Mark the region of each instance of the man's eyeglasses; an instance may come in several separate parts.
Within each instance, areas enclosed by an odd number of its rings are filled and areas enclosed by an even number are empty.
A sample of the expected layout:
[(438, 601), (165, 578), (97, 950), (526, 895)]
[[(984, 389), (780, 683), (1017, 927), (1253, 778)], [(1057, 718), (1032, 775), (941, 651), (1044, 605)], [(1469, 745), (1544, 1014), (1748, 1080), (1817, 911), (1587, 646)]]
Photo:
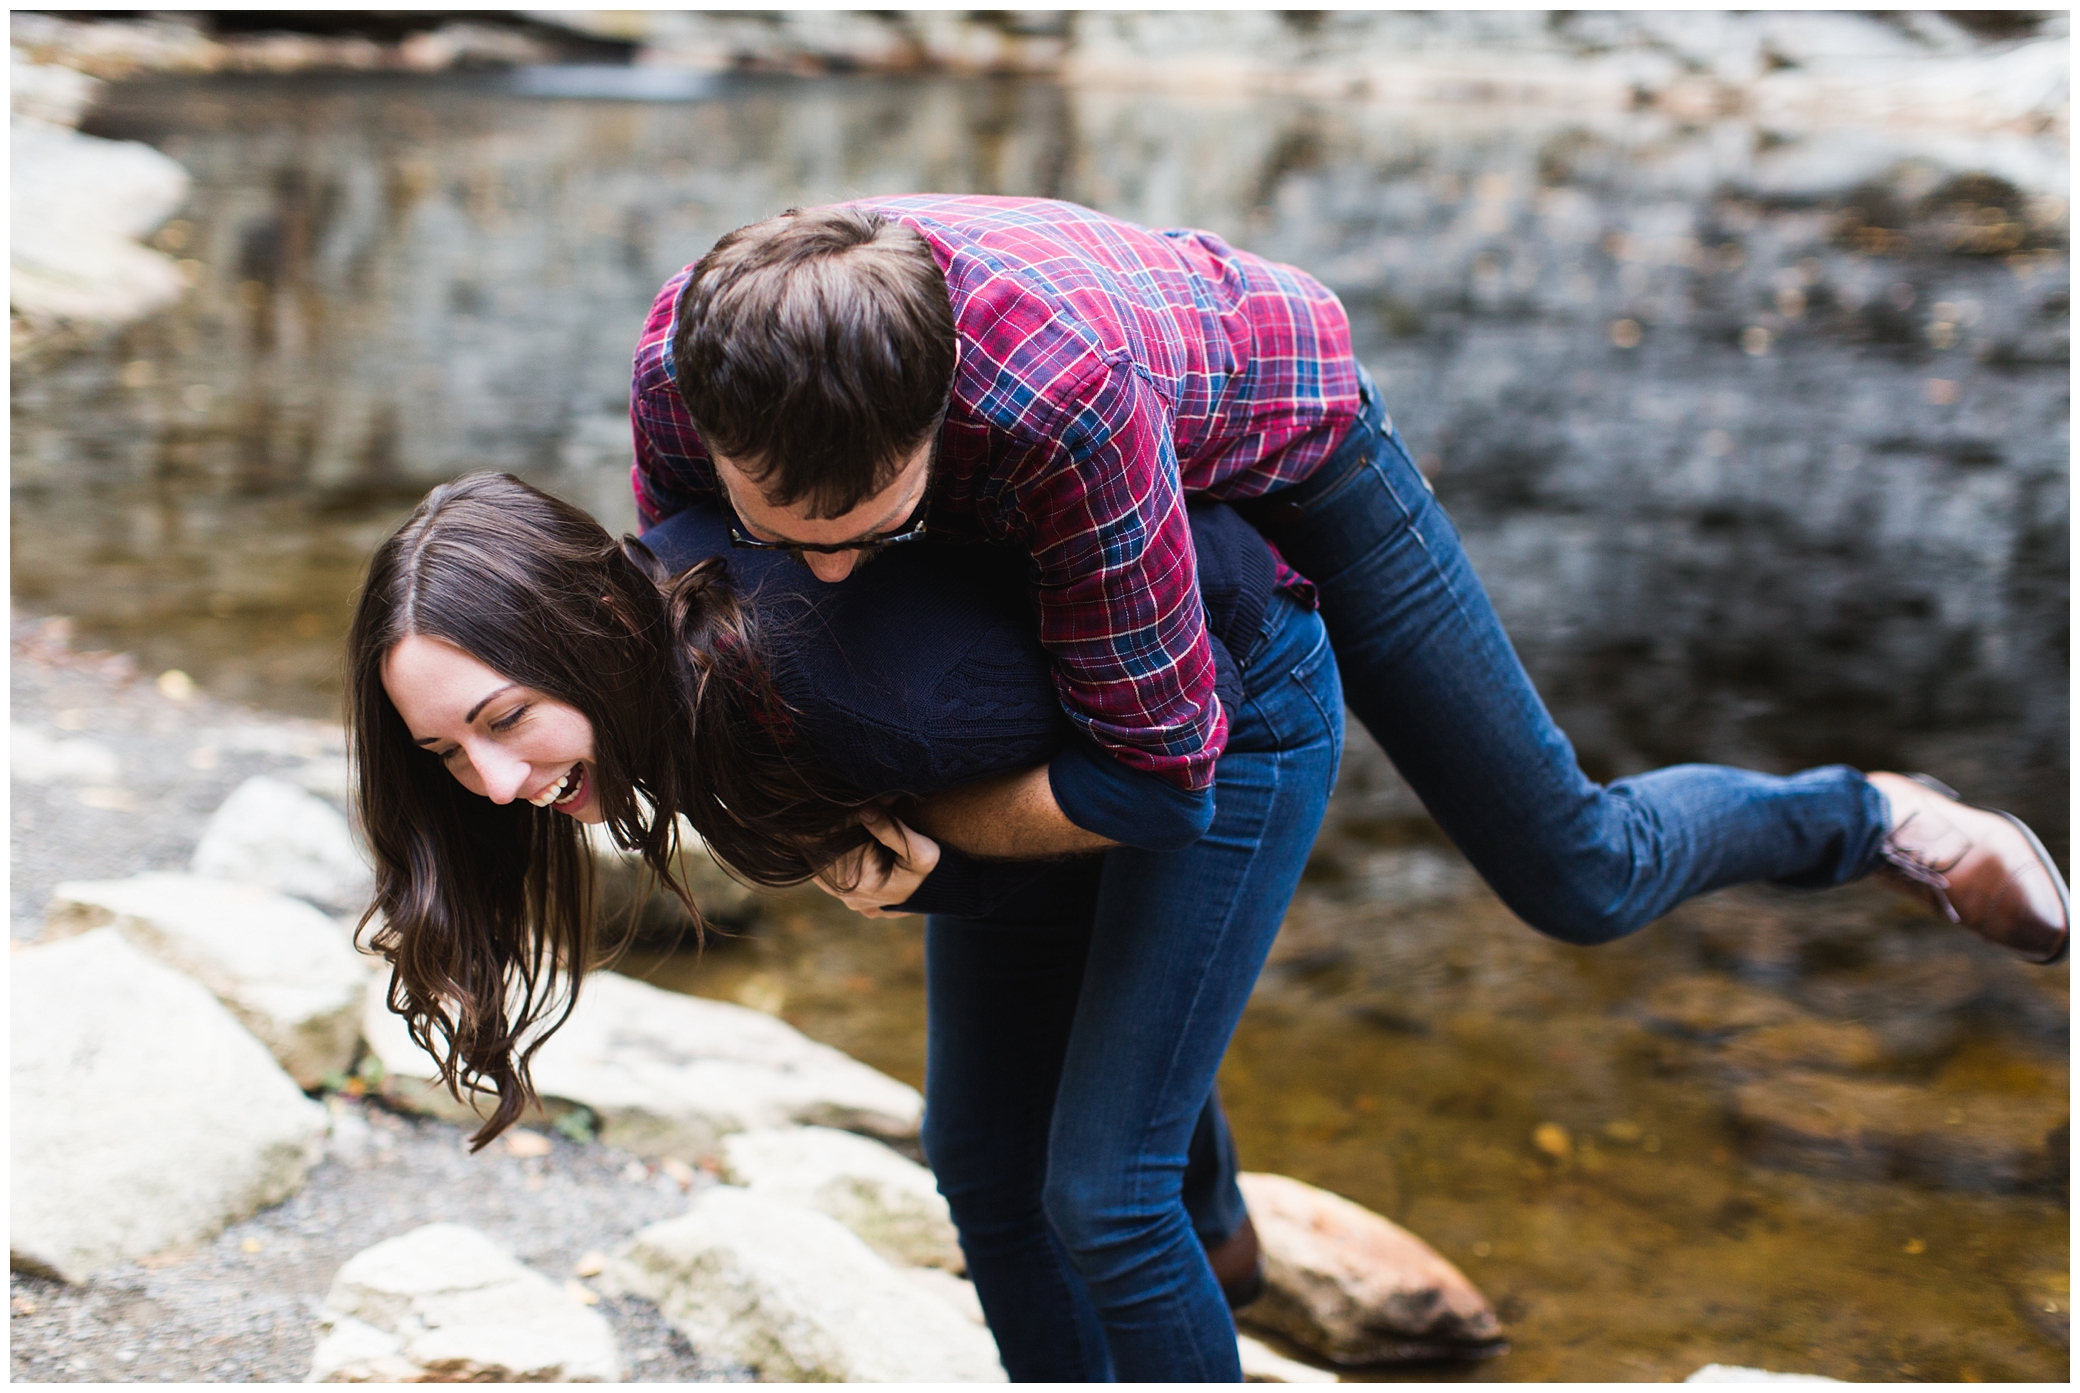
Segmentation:
[(924, 540), (927, 534), (926, 516), (930, 507), (932, 490), (928, 487), (916, 510), (898, 529), (842, 543), (824, 544), (768, 541), (750, 536), (734, 520), (729, 530), (733, 548), (785, 552), (799, 562), (807, 554), (828, 555), (858, 553), (861, 563), (888, 547)]

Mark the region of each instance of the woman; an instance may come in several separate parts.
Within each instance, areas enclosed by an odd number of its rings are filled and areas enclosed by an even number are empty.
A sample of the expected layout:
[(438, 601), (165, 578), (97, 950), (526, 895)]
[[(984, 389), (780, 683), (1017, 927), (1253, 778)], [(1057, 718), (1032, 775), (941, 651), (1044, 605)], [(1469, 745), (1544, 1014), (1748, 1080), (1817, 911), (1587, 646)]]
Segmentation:
[[(525, 1102), (527, 1055), (566, 1013), (569, 993), (601, 947), (586, 914), (586, 865), (574, 822), (602, 822), (670, 885), (675, 818), (683, 814), (727, 863), (762, 884), (797, 882), (840, 862), (832, 889), (908, 895), (902, 908), (936, 910), (927, 929), (929, 1032), (926, 1144), (1008, 1369), (1016, 1379), (1238, 1379), (1228, 1307), (1182, 1202), (1193, 1137), (1205, 1145), (1212, 1078), (1304, 864), (1333, 782), (1342, 734), (1337, 674), (1318, 618), (1273, 588), (1276, 571), (1264, 543), (1222, 508), (1201, 511), (1193, 532), (1231, 727), (1211, 829), (1166, 824), (1159, 815), (1102, 859), (1032, 869), (972, 863), (907, 830), (882, 804), (1046, 761), (1066, 736), (1011, 558), (982, 548), (895, 550), (843, 586), (789, 587), (794, 564), (779, 555), (740, 559), (746, 604), (714, 557), (729, 544), (720, 515), (687, 515), (651, 535), (670, 565), (639, 544), (616, 545), (583, 514), (509, 479), (482, 476), (438, 489), (375, 556), (350, 637), (349, 695), (362, 813), (378, 863), (376, 944), (396, 966), (391, 1000), (454, 1084), (489, 1084), (500, 1100), (477, 1143), (509, 1124)], [(879, 865), (854, 864), (870, 836), (895, 853)]]

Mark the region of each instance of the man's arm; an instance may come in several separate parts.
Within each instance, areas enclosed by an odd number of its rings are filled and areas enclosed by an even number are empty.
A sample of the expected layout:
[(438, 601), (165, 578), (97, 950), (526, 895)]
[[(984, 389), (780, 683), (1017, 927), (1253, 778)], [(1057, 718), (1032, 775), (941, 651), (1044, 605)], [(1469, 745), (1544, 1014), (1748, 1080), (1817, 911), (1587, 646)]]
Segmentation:
[(1046, 765), (931, 795), (905, 807), (904, 820), (930, 837), (968, 855), (987, 859), (1042, 859), (1101, 850), (1119, 844), (1072, 823), (1056, 801)]

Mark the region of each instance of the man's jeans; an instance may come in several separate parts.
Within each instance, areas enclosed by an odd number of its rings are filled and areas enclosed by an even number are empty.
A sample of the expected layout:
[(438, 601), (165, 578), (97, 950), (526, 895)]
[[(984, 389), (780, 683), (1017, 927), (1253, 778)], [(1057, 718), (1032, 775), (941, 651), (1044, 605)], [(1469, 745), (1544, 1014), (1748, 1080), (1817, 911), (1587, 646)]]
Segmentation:
[(1677, 765), (1600, 786), (1580, 772), (1572, 747), (1543, 707), (1464, 554), (1456, 530), (1413, 465), (1367, 376), (1364, 413), (1334, 455), (1305, 481), (1238, 507), (1317, 588), (1350, 705), (1436, 820), (1506, 904), (1533, 928), (1571, 943), (1596, 944), (1630, 934), (1691, 895), (1761, 879), (1804, 888), (1834, 885), (1864, 875), (1874, 866), (1887, 827), (1884, 798), (1854, 769), (1833, 765), (1782, 778), (1712, 765)]
[(1020, 1381), (1239, 1381), (1233, 1321), (1181, 1200), (1191, 1137), (1204, 1126), (1214, 1075), (1306, 863), (1342, 754), (1342, 710), (1336, 664), (1320, 619), (1279, 595), (1268, 609), (1264, 638), (1245, 666), (1246, 703), (1229, 713), (1230, 740), (1217, 766), (1216, 820), (1198, 843), (1173, 853), (1122, 847), (1107, 851), (1094, 915), (1071, 923), (1015, 925), (933, 916), (927, 926), (928, 1047), (924, 1147), (957, 1223), (971, 1272), (1010, 1377)]

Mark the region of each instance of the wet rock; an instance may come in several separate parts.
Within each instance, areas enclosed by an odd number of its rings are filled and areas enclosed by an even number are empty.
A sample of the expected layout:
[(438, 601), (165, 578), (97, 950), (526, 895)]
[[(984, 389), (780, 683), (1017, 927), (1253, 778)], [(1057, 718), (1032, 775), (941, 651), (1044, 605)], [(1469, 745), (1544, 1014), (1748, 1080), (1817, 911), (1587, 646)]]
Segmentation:
[(257, 885), (305, 899), (335, 911), (360, 911), (372, 890), (372, 871), (344, 816), (322, 798), (291, 783), (265, 776), (248, 778), (219, 807), (203, 831), (190, 865), (195, 874)]
[(561, 1287), (528, 1268), (475, 1229), (436, 1222), (361, 1251), (340, 1268), (321, 1313), (310, 1382), (619, 1382), (622, 1363), (608, 1322)]
[(2047, 1264), (2030, 1271), (2017, 1280), (2013, 1289), (2016, 1307), (2030, 1323), (2050, 1338), (2063, 1345), (2070, 1343), (2071, 1277), (2068, 1268)]
[(700, 1194), (686, 1215), (643, 1229), (608, 1268), (609, 1281), (652, 1301), (697, 1350), (749, 1366), (765, 1382), (995, 1382), (1005, 1380), (991, 1336), (935, 1295), (917, 1289), (843, 1225), (826, 1215), (790, 1206), (733, 1186), (715, 1186)]
[(1288, 1177), (1245, 1172), (1239, 1181), (1265, 1253), (1266, 1293), (1242, 1312), (1243, 1320), (1283, 1336), (1339, 1365), (1490, 1356), (1505, 1349), (1499, 1318), (1486, 1298), (1452, 1265), (1416, 1236), (1353, 1202)]
[(358, 1048), (361, 1010), (370, 973), (333, 921), (304, 902), (248, 885), (166, 872), (153, 872), (124, 880), (61, 882), (46, 918), (46, 936), (63, 936), (110, 925), (143, 951), (200, 981), (255, 1035), (300, 1087), (313, 1088), (328, 1074), (351, 1067)]
[[(916, 1090), (805, 1036), (777, 1018), (737, 1005), (663, 991), (617, 973), (588, 973), (577, 1009), (536, 1055), (531, 1069), (538, 1091), (552, 1106), (578, 1104), (597, 1115), (603, 1139), (643, 1155), (699, 1159), (716, 1155), (723, 1137), (752, 1129), (804, 1124), (834, 1127), (899, 1142), (917, 1137), (923, 1103)], [(384, 1091), (401, 1106), (467, 1122), (476, 1118), (438, 1087), (432, 1059), (411, 1041), (402, 1021), (388, 1010), (381, 992), (370, 992), (363, 1014), (363, 1034), (388, 1071)]]
[(1655, 1027), (1706, 1039), (1797, 1021), (1805, 1014), (1784, 999), (1720, 976), (1701, 974), (1675, 978), (1655, 986), (1640, 1005), (1643, 1016)]
[(119, 761), (114, 752), (98, 742), (81, 738), (52, 738), (31, 727), (10, 725), (10, 779), (39, 784), (66, 781), (88, 784), (112, 784), (119, 777)]
[(1766, 1075), (1790, 1068), (1808, 1068), (1841, 1073), (1852, 1073), (1876, 1069), (1885, 1059), (1885, 1047), (1880, 1035), (1867, 1027), (1849, 1023), (1803, 1020), (1765, 1027), (1741, 1035), (1726, 1044), (1718, 1062), (1734, 1073)]
[(294, 1192), (316, 1160), (326, 1131), (326, 1110), (304, 1097), (263, 1048), (201, 985), (143, 954), (112, 929), (100, 929), (58, 943), (22, 949), (11, 958), (11, 1258), (13, 1267), (77, 1282), (109, 1264), (202, 1243), (231, 1223)]
[(964, 1260), (947, 1205), (928, 1170), (879, 1143), (853, 1134), (819, 1126), (748, 1131), (724, 1139), (721, 1152), (724, 1179), (774, 1200), (822, 1212), (840, 1221), (888, 1261), (910, 1266), (964, 1270)]
[(1952, 1094), (1914, 1085), (1789, 1070), (1738, 1086), (1733, 1092), (1733, 1115), (1757, 1160), (1807, 1172), (1871, 1178), (1906, 1178), (1953, 1189), (2023, 1190), (2053, 1183), (2063, 1158), (2064, 1112), (2036, 1099)]
[(1732, 1382), (1753, 1383), (1831, 1383), (1840, 1381), (1828, 1377), (1812, 1375), (1779, 1373), (1755, 1368), (1709, 1364), (1693, 1372), (1683, 1382), (1690, 1383)]
[(1237, 1343), (1244, 1383), (1334, 1383), (1340, 1381), (1334, 1372), (1313, 1367), (1283, 1356), (1260, 1341), (1246, 1334), (1238, 1334)]
[(1897, 1020), (1939, 1016), (1971, 1004), (1987, 990), (1988, 966), (1977, 953), (1955, 952), (1928, 955), (1875, 965), (1863, 971), (1818, 977), (1803, 984), (1799, 994), (1802, 1002), (1816, 1011), (1841, 1018)]

